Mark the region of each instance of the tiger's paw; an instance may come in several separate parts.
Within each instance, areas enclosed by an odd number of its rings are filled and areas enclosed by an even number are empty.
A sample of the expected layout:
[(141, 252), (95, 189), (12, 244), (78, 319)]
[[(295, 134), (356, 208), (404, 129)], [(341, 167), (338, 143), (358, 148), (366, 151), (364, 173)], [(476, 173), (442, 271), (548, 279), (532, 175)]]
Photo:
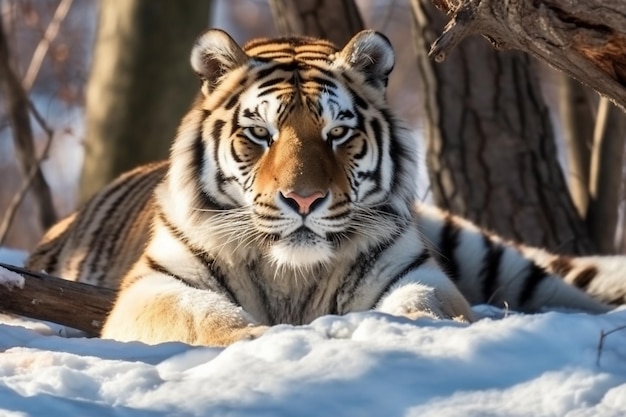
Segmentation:
[(241, 341), (247, 341), (256, 339), (262, 336), (270, 327), (261, 325), (250, 324), (250, 325), (243, 327), (213, 329), (199, 336), (192, 344), (219, 347), (226, 347), (234, 343)]
[(434, 313), (431, 311), (422, 311), (414, 311), (401, 314), (400, 315), (407, 318), (411, 320), (416, 320), (421, 318), (440, 319), (449, 319), (461, 323), (470, 323), (474, 320), (463, 315), (452, 315), (455, 313), (449, 313), (447, 314), (442, 312), (439, 314)]
[(441, 319), (448, 319), (460, 322), (469, 323), (474, 321), (473, 313), (467, 301), (457, 291), (447, 291), (441, 288), (434, 288), (426, 285), (415, 283), (411, 283), (395, 289), (382, 300), (377, 309), (383, 312), (398, 316), (406, 317), (413, 320), (420, 318)]
[(270, 328), (269, 326), (255, 325), (250, 326), (234, 330), (232, 334), (233, 341), (231, 343), (238, 341), (247, 340), (252, 340), (256, 339), (260, 337)]

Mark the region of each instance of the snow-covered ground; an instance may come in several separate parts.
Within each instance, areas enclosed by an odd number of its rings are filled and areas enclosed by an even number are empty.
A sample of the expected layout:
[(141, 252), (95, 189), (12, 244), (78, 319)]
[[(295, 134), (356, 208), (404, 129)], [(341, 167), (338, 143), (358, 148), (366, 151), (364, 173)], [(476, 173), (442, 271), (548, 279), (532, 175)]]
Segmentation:
[[(421, 320), (414, 322), (373, 312), (323, 317), (306, 326), (276, 326), (258, 340), (237, 343), (225, 349), (190, 346), (174, 342), (155, 346), (76, 337), (60, 337), (68, 333), (61, 327), (0, 314), (0, 416), (334, 416), (520, 416), (623, 417), (626, 413), (626, 328), (626, 308), (601, 316), (552, 312), (535, 315), (504, 314), (486, 307), (475, 308), (483, 319), (471, 325), (445, 321)], [(20, 260), (19, 254), (2, 251), (0, 261)], [(601, 334), (614, 331), (605, 337), (600, 349)]]

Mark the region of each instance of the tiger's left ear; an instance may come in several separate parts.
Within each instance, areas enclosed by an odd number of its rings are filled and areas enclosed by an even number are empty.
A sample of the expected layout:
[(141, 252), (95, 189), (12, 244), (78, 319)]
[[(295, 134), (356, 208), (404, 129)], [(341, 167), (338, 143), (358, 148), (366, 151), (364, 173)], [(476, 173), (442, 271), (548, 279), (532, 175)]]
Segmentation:
[(386, 88), (388, 77), (394, 66), (395, 58), (393, 48), (387, 37), (378, 32), (370, 30), (365, 30), (356, 34), (339, 53), (339, 56), (352, 68), (364, 74), (368, 82), (378, 88)]
[(193, 47), (191, 55), (191, 64), (194, 71), (199, 75), (203, 82), (202, 91), (206, 96), (213, 91), (219, 84), (224, 76), (227, 72), (245, 64), (249, 61), (249, 58), (243, 50), (226, 32), (216, 29), (210, 29), (198, 37)]

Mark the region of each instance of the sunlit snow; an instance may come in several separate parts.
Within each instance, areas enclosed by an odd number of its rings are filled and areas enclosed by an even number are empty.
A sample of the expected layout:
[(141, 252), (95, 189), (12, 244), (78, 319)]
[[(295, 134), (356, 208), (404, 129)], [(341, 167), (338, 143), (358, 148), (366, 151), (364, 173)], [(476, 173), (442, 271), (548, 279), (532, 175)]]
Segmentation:
[[(420, 416), (626, 416), (626, 328), (626, 308), (599, 316), (553, 312), (535, 315), (508, 314), (483, 306), (474, 309), (483, 319), (469, 326), (452, 321), (408, 320), (372, 312), (319, 318), (308, 326), (276, 326), (258, 340), (237, 343), (227, 348), (193, 347), (175, 342), (155, 346), (95, 339), (61, 337), (63, 327), (3, 315), (0, 320), (0, 415), (13, 416)], [(603, 347), (599, 349), (601, 335), (614, 330), (603, 339)]]

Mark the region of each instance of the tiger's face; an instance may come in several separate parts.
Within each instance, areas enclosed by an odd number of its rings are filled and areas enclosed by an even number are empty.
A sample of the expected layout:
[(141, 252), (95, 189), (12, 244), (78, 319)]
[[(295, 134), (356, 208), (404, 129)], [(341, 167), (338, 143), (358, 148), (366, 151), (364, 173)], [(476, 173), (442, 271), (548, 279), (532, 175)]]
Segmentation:
[(276, 264), (303, 267), (331, 261), (344, 245), (361, 250), (390, 238), (406, 219), (413, 200), (414, 165), (412, 141), (403, 136), (390, 115), (385, 102), (386, 79), (393, 66), (393, 52), (387, 38), (374, 32), (361, 32), (340, 52), (327, 42), (309, 38), (296, 38), (256, 41), (242, 49), (224, 32), (211, 30), (198, 39), (192, 54), (192, 64), (203, 80), (203, 96), (200, 102), (199, 120), (202, 143), (193, 145), (194, 152), (202, 154), (198, 183), (203, 193), (194, 203), (208, 209), (212, 216), (208, 219), (218, 230), (223, 219), (230, 219), (230, 234), (235, 227), (240, 246), (259, 246)]

